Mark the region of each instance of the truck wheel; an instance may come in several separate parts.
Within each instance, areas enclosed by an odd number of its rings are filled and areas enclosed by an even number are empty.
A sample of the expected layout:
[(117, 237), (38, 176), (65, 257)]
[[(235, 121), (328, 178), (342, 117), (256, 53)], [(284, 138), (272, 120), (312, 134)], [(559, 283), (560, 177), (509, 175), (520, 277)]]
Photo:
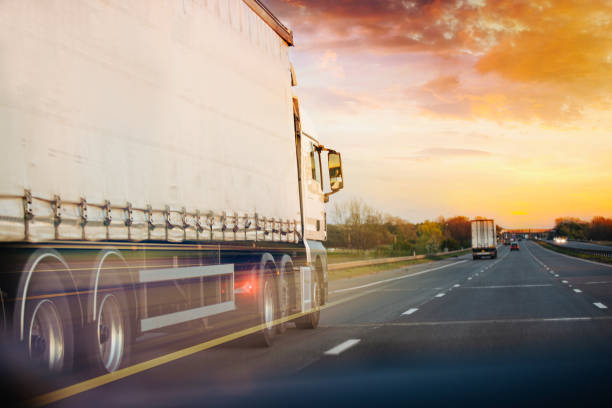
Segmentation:
[(71, 315), (67, 300), (62, 296), (53, 298), (46, 298), (34, 301), (29, 301), (26, 305), (24, 337), (28, 358), (43, 370), (53, 373), (58, 373), (70, 370), (72, 366), (73, 352), (73, 332)]
[(53, 270), (63, 274), (69, 272), (69, 267), (59, 253), (49, 250), (34, 255), (24, 270), (29, 271), (31, 282), (25, 284), (22, 295), (26, 304), (17, 301), (18, 310), (23, 306), (23, 314), (19, 314), (23, 323), (20, 334), (24, 344), (25, 358), (44, 372), (53, 374), (72, 371), (74, 358), (74, 324), (80, 321), (77, 314), (73, 322), (73, 312), (78, 314), (80, 305), (78, 298), (65, 296), (68, 290), (62, 278), (69, 279), (66, 275), (57, 275), (48, 271)]
[[(289, 286), (288, 277), (284, 274), (278, 278), (279, 282), (278, 305), (278, 319), (286, 318), (289, 313)], [(280, 322), (276, 327), (276, 331), (278, 334), (282, 334), (286, 331), (288, 322)]]
[(91, 349), (88, 354), (92, 360), (93, 365), (96, 370), (103, 372), (113, 372), (126, 365), (129, 355), (130, 343), (130, 328), (125, 297), (122, 291), (117, 291), (103, 294), (99, 299), (97, 307), (96, 321), (90, 328), (90, 339)]
[(319, 276), (315, 269), (313, 275), (312, 284), (313, 304), (313, 311), (310, 313), (297, 319), (295, 322), (297, 328), (302, 329), (314, 329), (318, 327), (320, 318), (321, 292), (321, 288), (319, 282)]
[(273, 324), (273, 323), (276, 318), (276, 302), (275, 285), (276, 283), (272, 275), (266, 273), (261, 288), (260, 296), (261, 296), (259, 315), (259, 321), (264, 327), (262, 330), (252, 335), (251, 339), (252, 339), (256, 346), (268, 347), (272, 346), (276, 329)]

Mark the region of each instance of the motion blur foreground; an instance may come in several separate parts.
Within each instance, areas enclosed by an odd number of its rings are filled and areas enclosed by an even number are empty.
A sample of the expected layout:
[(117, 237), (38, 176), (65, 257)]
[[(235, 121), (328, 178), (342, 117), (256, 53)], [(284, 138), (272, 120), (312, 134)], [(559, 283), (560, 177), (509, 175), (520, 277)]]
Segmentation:
[(292, 33), (258, 0), (205, 3), (186, 9), (182, 1), (115, 4), (93, 0), (40, 5), (8, 0), (0, 5), (2, 63), (0, 118), (5, 155), (0, 182), (1, 301), (4, 351), (10, 350), (5, 371), (35, 375), (22, 385), (25, 391), (41, 386), (42, 393), (72, 382), (72, 375), (88, 377), (118, 372), (131, 365), (134, 345), (185, 329), (200, 331), (202, 341), (246, 329), (256, 343), (267, 346), (293, 322), (300, 328), (317, 328), (320, 308), (328, 299), (325, 202), (343, 187), (341, 155), (320, 143), (313, 128), (303, 117), (293, 88), (298, 83), (287, 52), (293, 41)]
[(1, 344), (0, 358), (4, 405), (51, 406), (210, 406), (449, 405), (611, 405), (612, 282), (610, 265), (566, 256), (526, 239), (518, 252), (497, 244), (493, 220), (472, 223), (473, 248), (377, 273), (336, 280), (329, 279), (326, 202), (344, 186), (341, 154), (321, 142), (294, 92), (297, 81), (288, 53), (293, 34), (259, 0), (138, 2), (84, 1), (34, 3), (6, 0), (0, 3), (0, 124), (5, 160), (0, 162)]

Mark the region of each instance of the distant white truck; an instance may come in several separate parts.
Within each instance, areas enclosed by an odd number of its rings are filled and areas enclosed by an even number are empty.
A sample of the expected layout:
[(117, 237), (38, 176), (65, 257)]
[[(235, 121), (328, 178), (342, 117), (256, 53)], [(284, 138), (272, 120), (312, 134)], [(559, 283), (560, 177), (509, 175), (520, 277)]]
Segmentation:
[(472, 251), (474, 260), (484, 257), (497, 258), (496, 233), (494, 220), (488, 219), (477, 219), (471, 221), (472, 239)]
[(293, 41), (292, 33), (259, 0), (115, 2), (93, 0), (25, 5), (21, 0), (0, 1), (0, 131), (4, 155), (0, 168), (0, 326), (22, 348), (24, 360), (31, 360), (53, 372), (67, 371), (83, 362), (76, 359), (84, 355), (97, 371), (111, 372), (129, 364), (130, 345), (147, 334), (173, 332), (178, 325), (205, 328), (205, 338), (243, 328), (257, 328), (254, 334), (265, 346), (292, 321), (300, 328), (316, 328), (328, 294), (325, 201), (343, 186), (340, 154), (322, 145), (303, 117), (293, 88), (297, 83), (288, 53)]

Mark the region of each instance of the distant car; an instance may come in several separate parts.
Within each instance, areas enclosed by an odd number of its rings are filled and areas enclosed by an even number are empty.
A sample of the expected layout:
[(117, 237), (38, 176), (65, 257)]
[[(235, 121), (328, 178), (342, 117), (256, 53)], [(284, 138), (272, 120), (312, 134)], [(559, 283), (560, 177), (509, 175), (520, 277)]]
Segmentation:
[(505, 247), (506, 246), (510, 245), (510, 241), (509, 240), (505, 240), (504, 243)]
[(513, 242), (510, 247), (511, 252), (512, 251), (517, 250), (517, 251), (519, 250), (519, 246), (518, 242)]

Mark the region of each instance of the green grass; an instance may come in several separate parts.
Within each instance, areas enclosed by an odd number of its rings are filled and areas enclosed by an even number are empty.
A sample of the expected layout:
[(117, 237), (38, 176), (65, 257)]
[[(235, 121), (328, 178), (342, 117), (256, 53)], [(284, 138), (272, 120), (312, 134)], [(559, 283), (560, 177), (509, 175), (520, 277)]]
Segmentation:
[(548, 249), (552, 250), (556, 252), (575, 257), (594, 261), (603, 263), (612, 264), (612, 258), (609, 258), (595, 255), (587, 254), (575, 251), (569, 248), (561, 248), (542, 241), (535, 241), (540, 245)]
[(348, 250), (344, 249), (337, 250), (327, 252), (328, 263), (340, 263), (353, 261), (360, 260), (372, 259), (376, 257), (374, 253), (370, 251)]
[[(375, 274), (384, 271), (403, 268), (407, 266), (421, 264), (463, 255), (471, 252), (471, 248), (458, 253), (436, 256), (431, 255), (423, 259), (409, 260), (383, 264), (358, 267), (329, 271), (329, 279), (334, 280), (343, 279)], [(370, 258), (361, 258), (365, 260)], [(352, 260), (357, 260), (353, 258)]]
[(429, 255), (428, 254), (427, 259), (434, 260), (441, 260), (449, 258), (454, 257), (465, 255), (471, 253), (472, 251), (471, 249), (467, 249), (463, 251), (450, 254), (438, 255)]
[(370, 275), (389, 270), (398, 269), (408, 266), (431, 262), (432, 260), (424, 258), (426, 259), (420, 259), (396, 262), (377, 265), (373, 265), (329, 271), (329, 280), (334, 280), (359, 277), (360, 276)]
[(367, 251), (360, 250), (340, 249), (336, 249), (332, 251), (327, 252), (328, 263), (340, 263), (360, 260), (364, 260), (382, 258), (408, 256), (412, 256), (414, 253), (401, 253), (397, 254), (395, 253), (391, 254), (386, 251), (374, 250), (365, 250)]

